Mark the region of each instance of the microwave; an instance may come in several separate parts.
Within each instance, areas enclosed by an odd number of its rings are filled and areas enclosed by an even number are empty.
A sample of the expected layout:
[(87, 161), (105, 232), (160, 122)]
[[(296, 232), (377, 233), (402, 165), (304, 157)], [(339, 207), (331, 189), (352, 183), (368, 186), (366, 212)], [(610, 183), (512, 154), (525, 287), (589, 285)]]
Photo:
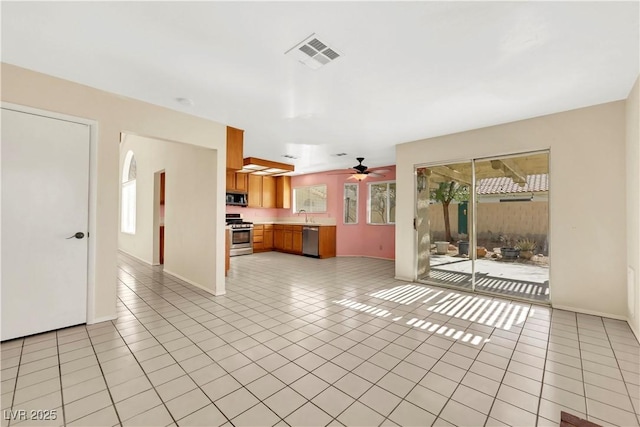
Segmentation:
[(227, 192), (226, 195), (226, 205), (237, 206), (241, 206), (246, 207), (247, 205), (247, 199), (248, 201), (247, 193), (235, 192)]

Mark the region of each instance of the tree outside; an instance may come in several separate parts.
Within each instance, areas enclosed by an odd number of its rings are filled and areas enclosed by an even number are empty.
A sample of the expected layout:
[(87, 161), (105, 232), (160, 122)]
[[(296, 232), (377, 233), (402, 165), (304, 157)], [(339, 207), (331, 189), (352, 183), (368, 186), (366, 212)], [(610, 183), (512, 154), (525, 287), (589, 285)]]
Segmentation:
[(437, 188), (431, 189), (430, 196), (431, 200), (441, 203), (443, 208), (445, 231), (445, 241), (452, 242), (449, 215), (449, 206), (452, 201), (462, 202), (469, 200), (469, 187), (466, 185), (462, 185), (455, 181), (450, 181), (448, 182), (440, 182)]

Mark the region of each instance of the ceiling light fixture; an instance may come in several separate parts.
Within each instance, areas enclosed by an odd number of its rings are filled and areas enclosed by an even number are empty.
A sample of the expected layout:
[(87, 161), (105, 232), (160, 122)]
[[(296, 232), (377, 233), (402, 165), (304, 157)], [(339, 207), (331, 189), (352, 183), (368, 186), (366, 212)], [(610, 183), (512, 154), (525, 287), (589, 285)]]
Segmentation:
[(293, 56), (296, 60), (314, 70), (319, 68), (333, 61), (342, 55), (334, 49), (329, 47), (323, 42), (319, 40), (315, 33), (314, 33), (285, 52), (285, 55)]
[(365, 174), (357, 173), (352, 175), (351, 174), (351, 178), (355, 178), (357, 181), (361, 181), (365, 179), (369, 175)]
[(243, 173), (247, 173), (255, 175), (269, 175), (273, 176), (277, 174), (280, 175), (294, 171), (295, 167), (293, 165), (267, 160), (251, 157), (243, 158), (243, 169), (237, 172)]

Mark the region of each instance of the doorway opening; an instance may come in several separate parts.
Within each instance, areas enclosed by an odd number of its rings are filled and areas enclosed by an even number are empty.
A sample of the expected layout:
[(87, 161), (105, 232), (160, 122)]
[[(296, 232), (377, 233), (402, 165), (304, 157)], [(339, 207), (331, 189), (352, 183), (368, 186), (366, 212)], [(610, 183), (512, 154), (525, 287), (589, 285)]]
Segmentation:
[(158, 262), (160, 265), (164, 265), (165, 220), (165, 196), (166, 180), (165, 171), (157, 172), (154, 181), (158, 201), (156, 204), (156, 214), (158, 226), (157, 230), (158, 242)]
[(421, 282), (544, 302), (550, 301), (549, 276), (549, 239), (548, 235), (549, 215), (549, 152), (537, 152), (509, 156), (471, 160), (464, 162), (428, 165), (416, 167), (416, 183), (417, 279)]

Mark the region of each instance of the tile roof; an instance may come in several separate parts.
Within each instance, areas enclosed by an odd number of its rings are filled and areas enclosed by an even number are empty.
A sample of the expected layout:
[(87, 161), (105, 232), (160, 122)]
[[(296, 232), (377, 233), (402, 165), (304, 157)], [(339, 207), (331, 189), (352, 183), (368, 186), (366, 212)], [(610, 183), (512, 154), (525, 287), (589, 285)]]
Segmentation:
[(505, 177), (487, 178), (479, 180), (477, 186), (477, 194), (489, 195), (494, 194), (525, 193), (536, 192), (541, 192), (548, 191), (548, 174), (537, 174), (533, 175), (528, 175), (526, 184), (522, 187), (513, 181), (510, 177)]

